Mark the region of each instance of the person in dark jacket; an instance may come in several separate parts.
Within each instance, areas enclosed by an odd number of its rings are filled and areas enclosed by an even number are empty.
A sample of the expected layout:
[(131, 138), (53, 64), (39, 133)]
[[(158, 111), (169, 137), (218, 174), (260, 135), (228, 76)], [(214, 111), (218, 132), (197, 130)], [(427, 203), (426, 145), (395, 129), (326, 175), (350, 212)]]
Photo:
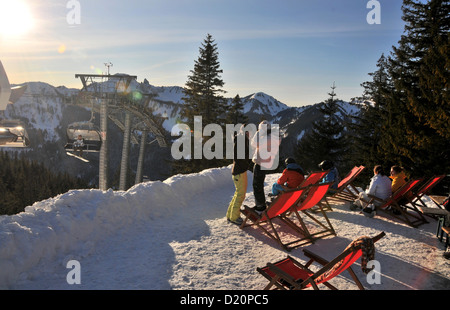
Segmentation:
[(333, 162), (328, 160), (324, 160), (318, 165), (321, 170), (324, 171), (329, 170), (329, 172), (323, 179), (320, 183), (328, 183), (332, 182), (332, 185), (330, 186), (330, 190), (336, 190), (340, 181), (340, 178), (339, 173)]
[(286, 166), (277, 182), (273, 184), (272, 189), (272, 195), (276, 196), (281, 192), (287, 189), (291, 189), (296, 188), (304, 181), (304, 172), (301, 166), (296, 163), (295, 159), (289, 157), (285, 161)]
[[(253, 165), (249, 151), (249, 133), (243, 130), (245, 125), (243, 125), (240, 130), (239, 134), (234, 137), (234, 157), (232, 169), (232, 178), (236, 189), (233, 198), (229, 204), (228, 209), (226, 215), (228, 221), (237, 225), (241, 225), (243, 221), (240, 215), (240, 209), (243, 202), (245, 198), (247, 190), (247, 170), (253, 171)], [(243, 135), (245, 143), (245, 154), (244, 158), (238, 158), (238, 153), (239, 139), (238, 135)]]

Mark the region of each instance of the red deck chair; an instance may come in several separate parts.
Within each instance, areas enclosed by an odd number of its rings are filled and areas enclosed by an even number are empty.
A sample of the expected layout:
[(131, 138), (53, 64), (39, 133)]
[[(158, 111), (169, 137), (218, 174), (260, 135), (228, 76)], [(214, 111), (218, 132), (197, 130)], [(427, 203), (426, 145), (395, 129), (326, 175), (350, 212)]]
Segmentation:
[[(310, 188), (306, 197), (290, 209), (289, 212), (282, 215), (288, 223), (301, 228), (304, 235), (311, 243), (318, 239), (333, 235), (337, 235), (323, 207), (322, 203), (327, 193), (331, 183), (326, 183), (324, 184), (315, 184)], [(307, 226), (301, 215), (305, 216), (312, 220), (316, 224), (315, 226), (320, 228), (319, 230), (315, 229), (315, 231), (311, 234), (311, 228), (307, 228)], [(323, 217), (322, 221), (318, 219), (316, 210), (312, 211), (313, 206), (318, 206), (318, 208)], [(299, 225), (295, 225), (297, 224), (287, 216), (291, 214), (294, 214), (297, 221), (298, 221)]]
[[(415, 204), (417, 206), (418, 202), (420, 202), (424, 208), (428, 206), (422, 201), (423, 196), (429, 194), (432, 188), (436, 185), (446, 177), (446, 175), (439, 175), (437, 176), (433, 176), (417, 190), (418, 191), (414, 193), (414, 195), (411, 199), (411, 203)], [(430, 197), (432, 201), (436, 204), (438, 208), (442, 209), (442, 206), (431, 197)]]
[(334, 198), (346, 201), (353, 201), (358, 198), (358, 194), (359, 192), (353, 184), (353, 183), (356, 178), (365, 168), (364, 166), (358, 166), (360, 167), (355, 166), (339, 183), (337, 189), (333, 189), (331, 194), (328, 198)]
[[(328, 261), (310, 251), (304, 249), (303, 252), (310, 260), (304, 265), (299, 262), (290, 256), (273, 264), (269, 263), (264, 267), (256, 269), (260, 274), (269, 280), (269, 284), (263, 289), (300, 290), (311, 288), (318, 290), (320, 285), (324, 285), (331, 289), (338, 289), (328, 282), (346, 270), (350, 273), (350, 274), (359, 289), (364, 290), (364, 287), (359, 280), (351, 267), (353, 263), (359, 259), (363, 254), (362, 243), (373, 244), (386, 235), (382, 232), (373, 238), (365, 237), (361, 237), (356, 239), (339, 255), (331, 261)], [(316, 262), (323, 267), (314, 273), (309, 267)], [(361, 265), (364, 272), (368, 272), (365, 265), (367, 261), (362, 261)]]
[(317, 171), (309, 174), (309, 176), (301, 183), (300, 187), (305, 187), (316, 184), (326, 176), (329, 172), (330, 171)]
[[(407, 224), (415, 228), (416, 228), (420, 225), (428, 222), (423, 215), (414, 204), (410, 203), (413, 189), (421, 182), (424, 180), (422, 179), (417, 179), (406, 182), (406, 184), (401, 187), (386, 200), (382, 200), (377, 197), (369, 195), (370, 200), (366, 203), (372, 203), (376, 201), (382, 204), (376, 207), (376, 208), (384, 213), (394, 217)], [(395, 209), (398, 212), (394, 212)]]
[[(282, 222), (286, 223), (286, 222), (281, 215), (286, 212), (300, 201), (307, 192), (307, 188), (294, 189), (296, 190), (285, 191), (278, 195), (262, 213), (261, 216), (251, 208), (245, 205), (241, 212), (244, 216), (244, 220), (240, 227), (242, 229), (246, 227), (255, 225), (262, 230), (271, 238), (279, 243), (285, 250), (290, 250), (289, 246), (290, 242), (283, 243), (277, 230), (277, 226), (274, 222), (274, 220), (278, 219)], [(293, 235), (297, 238), (303, 239), (302, 231), (299, 227), (295, 227), (291, 225), (287, 225), (293, 229)]]
[[(311, 186), (315, 184), (318, 184), (329, 172), (329, 170), (325, 171), (319, 171), (313, 172), (309, 175), (307, 179), (306, 179), (302, 182), (301, 187)], [(332, 209), (326, 200), (326, 205), (324, 209), (324, 210), (328, 210), (332, 211)]]

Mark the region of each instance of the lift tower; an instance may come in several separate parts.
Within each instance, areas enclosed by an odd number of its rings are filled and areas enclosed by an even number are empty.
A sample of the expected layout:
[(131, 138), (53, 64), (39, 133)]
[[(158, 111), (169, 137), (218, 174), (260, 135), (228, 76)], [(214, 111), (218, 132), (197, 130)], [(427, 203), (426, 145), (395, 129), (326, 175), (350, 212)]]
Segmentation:
[(124, 74), (107, 75), (91, 74), (76, 74), (75, 77), (81, 80), (83, 87), (81, 90), (82, 96), (86, 99), (82, 101), (91, 103), (94, 108), (100, 110), (100, 134), (102, 141), (99, 157), (99, 190), (108, 190), (108, 137), (107, 130), (109, 109), (118, 106), (118, 94), (123, 93), (128, 87), (133, 79), (138, 77)]
[[(128, 166), (129, 162), (130, 143), (140, 144), (139, 155), (137, 166), (135, 183), (141, 182), (145, 149), (146, 145), (158, 142), (160, 147), (167, 147), (167, 142), (161, 124), (161, 120), (154, 116), (149, 106), (151, 95), (147, 94), (138, 93), (138, 96), (133, 96), (133, 92), (128, 89), (132, 81), (137, 77), (125, 74), (118, 74), (110, 75), (108, 66), (108, 75), (88, 74), (76, 74), (75, 77), (80, 79), (83, 85), (79, 95), (78, 105), (92, 108), (92, 110), (100, 114), (100, 122), (99, 135), (101, 138), (101, 144), (99, 158), (99, 189), (104, 190), (108, 189), (108, 136), (107, 132), (108, 120), (112, 120), (124, 134), (121, 163), (120, 168), (120, 179), (119, 190), (126, 190)], [(154, 136), (154, 140), (147, 142), (147, 137), (150, 133)], [(140, 137), (136, 133), (140, 133)]]

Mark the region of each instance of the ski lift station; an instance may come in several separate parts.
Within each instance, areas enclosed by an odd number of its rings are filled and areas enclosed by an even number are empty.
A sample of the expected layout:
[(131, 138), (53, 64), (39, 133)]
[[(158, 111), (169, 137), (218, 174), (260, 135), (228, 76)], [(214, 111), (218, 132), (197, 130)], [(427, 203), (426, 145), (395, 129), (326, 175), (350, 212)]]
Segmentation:
[[(70, 124), (67, 129), (67, 143), (65, 147), (67, 154), (87, 162), (86, 158), (77, 155), (75, 146), (77, 138), (81, 135), (83, 142), (82, 151), (88, 153), (97, 153), (99, 157), (99, 189), (104, 190), (108, 189), (108, 122), (112, 120), (124, 133), (121, 164), (120, 169), (120, 179), (119, 190), (126, 190), (130, 143), (140, 144), (135, 184), (142, 182), (144, 157), (146, 146), (156, 141), (161, 148), (167, 146), (161, 125), (147, 108), (150, 98), (150, 94), (142, 94), (135, 96), (128, 91), (129, 85), (137, 77), (125, 74), (110, 75), (108, 67), (108, 74), (76, 74), (75, 77), (80, 79), (83, 86), (76, 101), (77, 105), (91, 108), (91, 120), (81, 121)], [(93, 121), (95, 111), (100, 115), (100, 127), (96, 126)], [(147, 141), (149, 134), (155, 138), (151, 141)]]

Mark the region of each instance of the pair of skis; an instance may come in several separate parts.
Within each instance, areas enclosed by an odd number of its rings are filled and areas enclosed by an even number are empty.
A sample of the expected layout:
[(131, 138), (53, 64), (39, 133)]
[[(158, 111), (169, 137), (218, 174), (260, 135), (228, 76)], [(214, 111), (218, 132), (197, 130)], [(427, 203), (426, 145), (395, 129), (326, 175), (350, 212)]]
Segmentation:
[(78, 156), (72, 153), (68, 152), (65, 153), (68, 155), (74, 157), (84, 162), (88, 163), (90, 161), (80, 156)]

